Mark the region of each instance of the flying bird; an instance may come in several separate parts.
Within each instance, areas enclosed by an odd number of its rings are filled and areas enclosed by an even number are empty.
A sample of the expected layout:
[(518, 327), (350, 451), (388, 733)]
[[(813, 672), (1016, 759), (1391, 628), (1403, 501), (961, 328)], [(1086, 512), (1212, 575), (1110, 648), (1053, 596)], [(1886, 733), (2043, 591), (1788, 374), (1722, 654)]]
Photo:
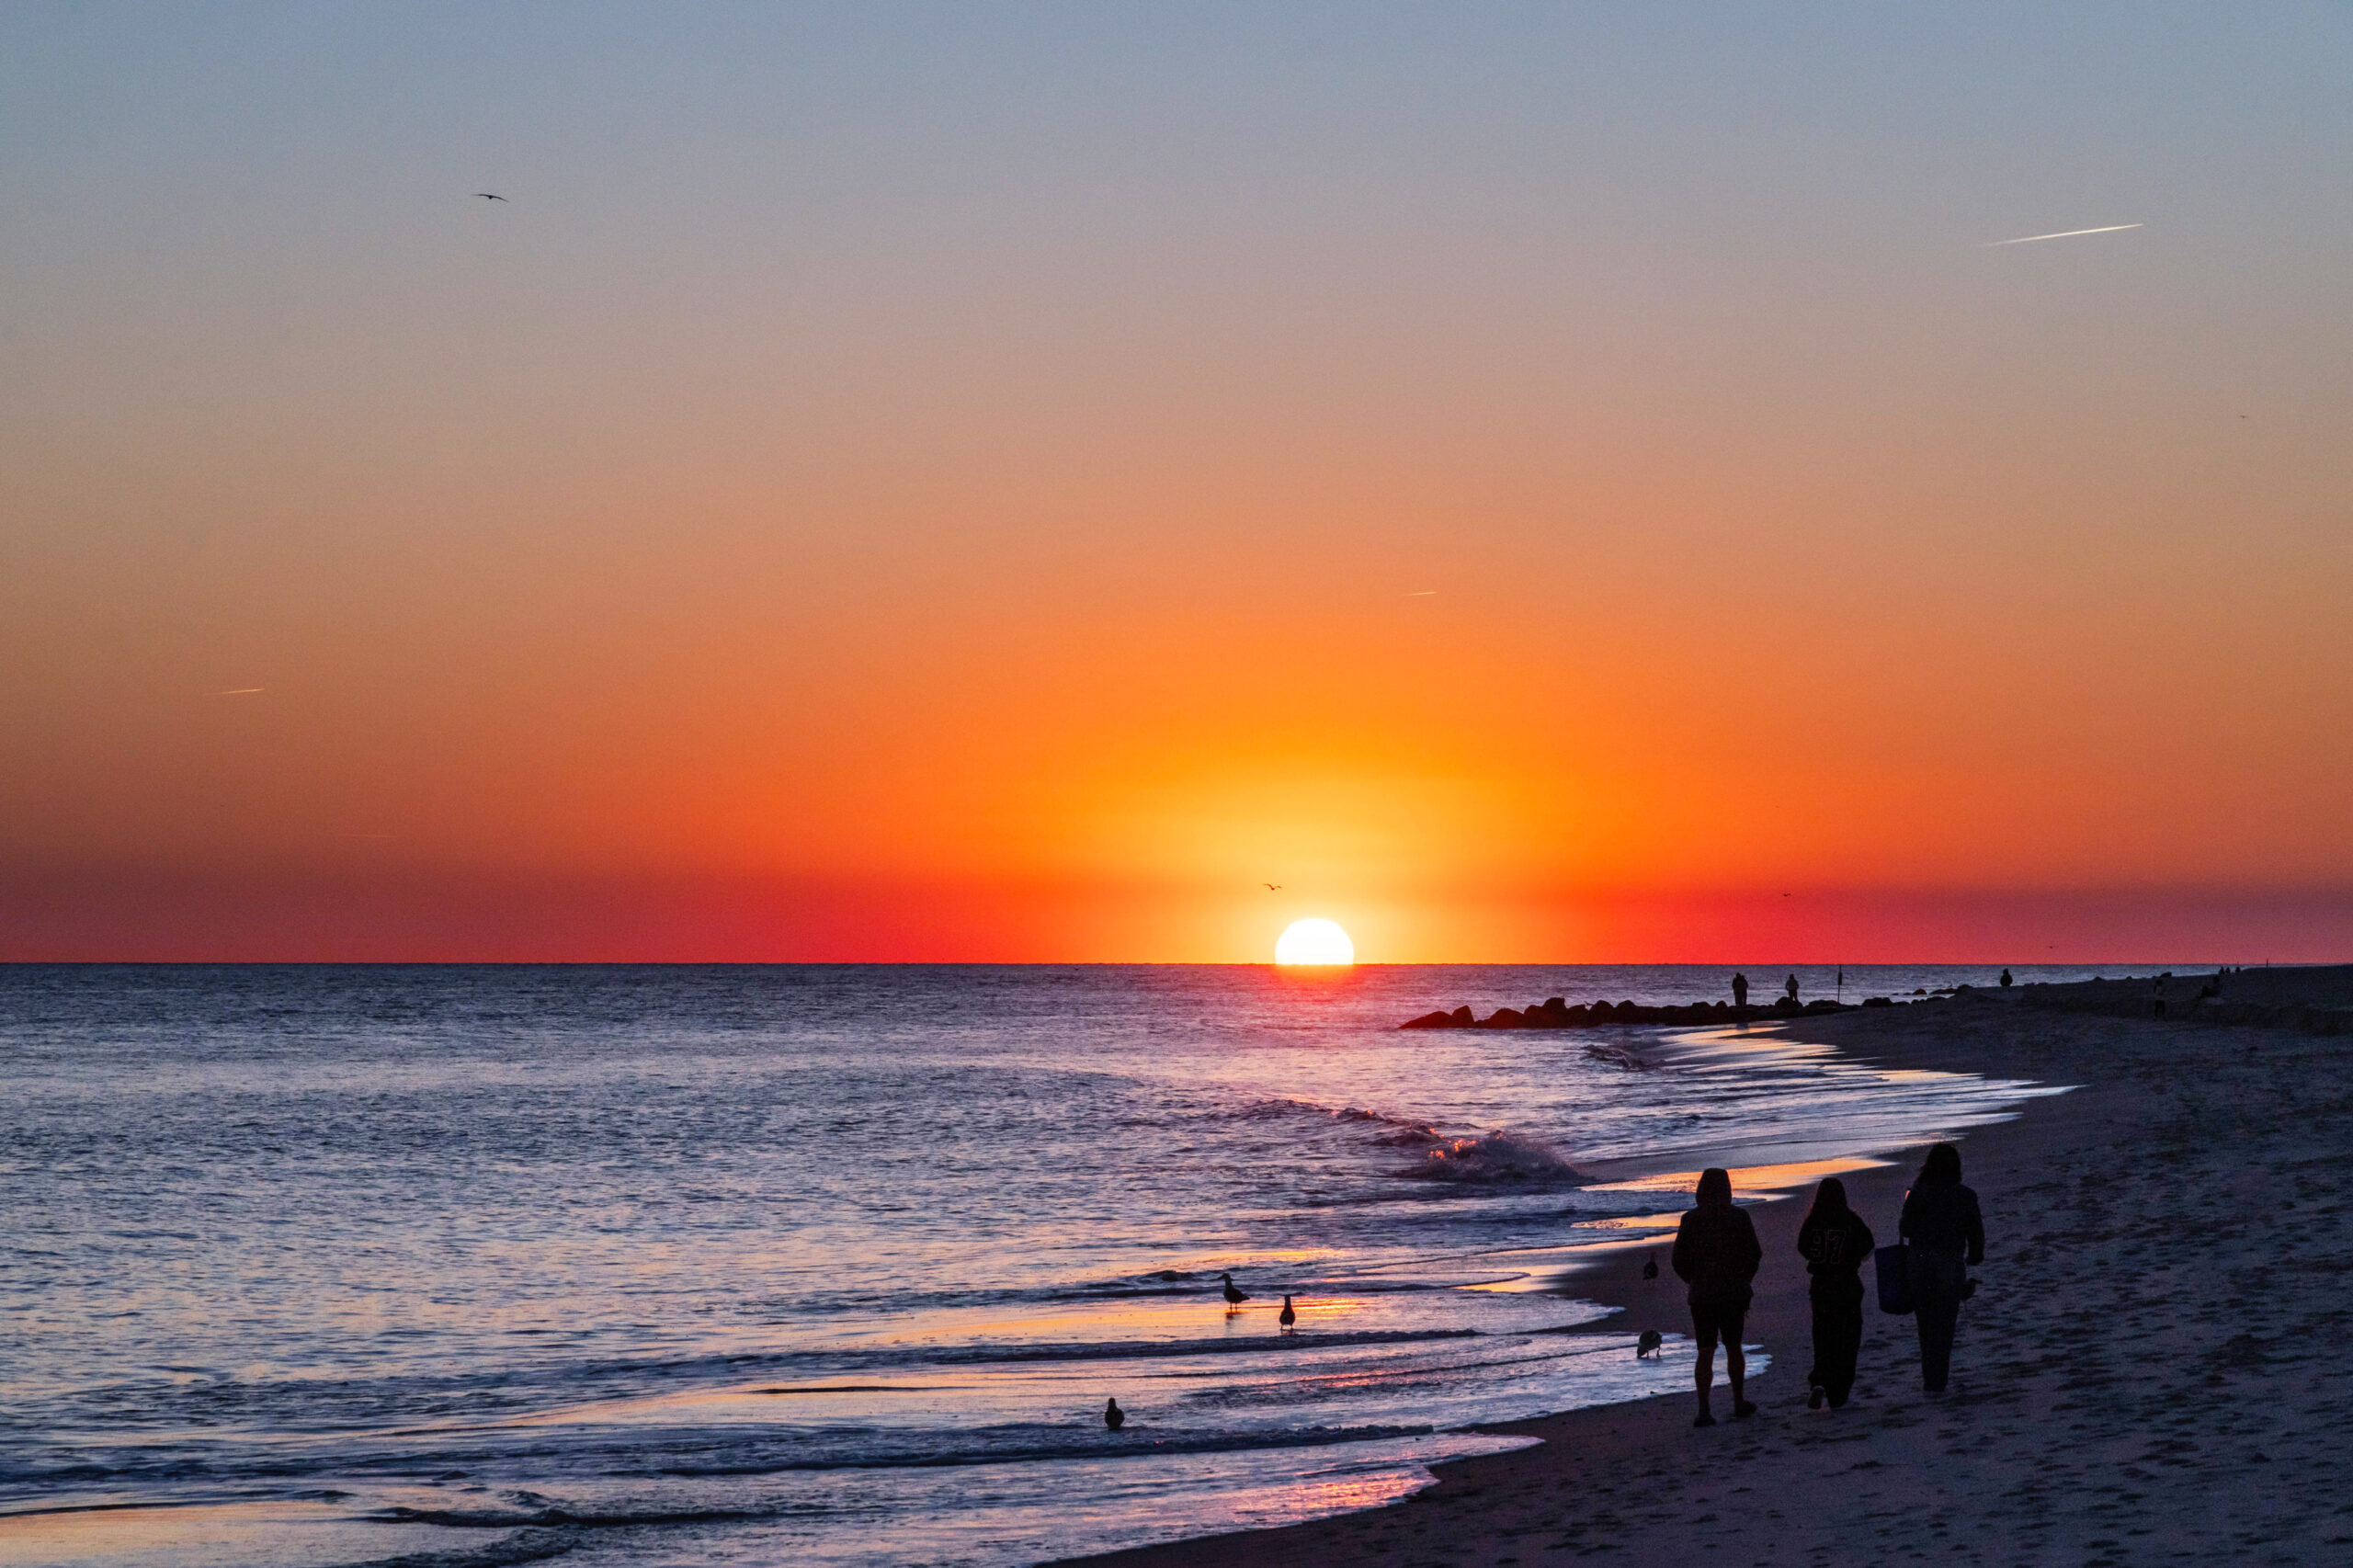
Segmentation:
[(1988, 243), (1979, 248), (1989, 248), (2062, 238), (2120, 232), (2144, 227), (2143, 223), (2131, 223), (2092, 228), (2021, 237), (1997, 242)]
[(1263, 885), (1269, 891), (1280, 891), (1280, 884), (1276, 884), (1267, 883)]
[(496, 201), (508, 201), (506, 198), (494, 193), (479, 192), (474, 194), (481, 199)]

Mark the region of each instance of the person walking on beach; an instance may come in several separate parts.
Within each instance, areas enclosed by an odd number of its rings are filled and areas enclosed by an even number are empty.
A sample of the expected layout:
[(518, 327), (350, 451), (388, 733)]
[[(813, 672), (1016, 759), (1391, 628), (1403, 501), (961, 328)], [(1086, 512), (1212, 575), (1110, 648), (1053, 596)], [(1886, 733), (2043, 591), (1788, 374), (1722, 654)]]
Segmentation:
[(1984, 1246), (1981, 1210), (1975, 1192), (1962, 1184), (1961, 1157), (1955, 1145), (1941, 1142), (1932, 1146), (1904, 1203), (1898, 1229), (1908, 1244), (1908, 1279), (1915, 1301), (1925, 1392), (1940, 1393), (1947, 1386), (1958, 1315), (1962, 1300), (1971, 1290), (1966, 1267), (1982, 1265)]
[(1800, 1230), (1796, 1247), (1809, 1266), (1814, 1365), (1808, 1375), (1808, 1408), (1819, 1409), (1825, 1399), (1833, 1409), (1845, 1406), (1854, 1383), (1863, 1324), (1864, 1289), (1859, 1270), (1876, 1246), (1870, 1228), (1849, 1207), (1842, 1182), (1834, 1176), (1820, 1182), (1811, 1210)]
[(1745, 1357), (1742, 1345), (1745, 1313), (1753, 1295), (1752, 1282), (1762, 1258), (1762, 1250), (1748, 1213), (1734, 1206), (1727, 1170), (1711, 1167), (1701, 1174), (1696, 1189), (1696, 1207), (1683, 1214), (1670, 1259), (1675, 1273), (1688, 1285), (1688, 1299), (1697, 1346), (1695, 1379), (1699, 1409), (1693, 1426), (1702, 1427), (1714, 1426), (1711, 1397), (1715, 1346), (1722, 1339), (1735, 1418), (1752, 1415), (1756, 1406), (1745, 1399)]

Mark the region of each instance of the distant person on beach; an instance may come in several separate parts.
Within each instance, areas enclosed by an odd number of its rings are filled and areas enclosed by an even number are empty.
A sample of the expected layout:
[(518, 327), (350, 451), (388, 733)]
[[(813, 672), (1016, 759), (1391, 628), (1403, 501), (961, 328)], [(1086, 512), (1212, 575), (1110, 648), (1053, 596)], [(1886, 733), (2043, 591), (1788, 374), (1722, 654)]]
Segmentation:
[(1746, 1005), (1746, 1000), (1749, 985), (1745, 973), (1737, 971), (1732, 979), (1732, 988), (1736, 1006), (1744, 1008)]
[(1811, 1210), (1800, 1230), (1796, 1247), (1809, 1266), (1814, 1366), (1808, 1375), (1810, 1409), (1819, 1409), (1825, 1399), (1833, 1409), (1844, 1407), (1854, 1385), (1863, 1324), (1864, 1288), (1859, 1271), (1876, 1245), (1870, 1229), (1849, 1207), (1842, 1181), (1833, 1176), (1820, 1182)]
[(1933, 1144), (1902, 1207), (1899, 1233), (1909, 1243), (1908, 1278), (1915, 1302), (1925, 1392), (1937, 1394), (1946, 1389), (1959, 1311), (1970, 1289), (1966, 1268), (1983, 1264), (1984, 1243), (1982, 1218), (1977, 1194), (1962, 1184), (1960, 1154), (1952, 1143)]
[(1999, 980), (2000, 986), (2004, 988), (2010, 988), (2014, 983), (2011, 971), (2006, 967), (2001, 972)]
[(1799, 983), (1793, 972), (1787, 977), (1785, 987), (1787, 999), (1793, 1004), (1799, 1000)]
[(1675, 1272), (1688, 1286), (1688, 1299), (1697, 1346), (1695, 1379), (1699, 1408), (1694, 1426), (1715, 1426), (1711, 1399), (1714, 1353), (1719, 1338), (1723, 1342), (1734, 1417), (1750, 1416), (1756, 1407), (1745, 1398), (1745, 1357), (1742, 1345), (1745, 1313), (1753, 1295), (1752, 1282), (1762, 1258), (1762, 1250), (1748, 1213), (1734, 1206), (1727, 1170), (1711, 1167), (1701, 1174), (1696, 1191), (1696, 1207), (1682, 1216), (1670, 1260)]

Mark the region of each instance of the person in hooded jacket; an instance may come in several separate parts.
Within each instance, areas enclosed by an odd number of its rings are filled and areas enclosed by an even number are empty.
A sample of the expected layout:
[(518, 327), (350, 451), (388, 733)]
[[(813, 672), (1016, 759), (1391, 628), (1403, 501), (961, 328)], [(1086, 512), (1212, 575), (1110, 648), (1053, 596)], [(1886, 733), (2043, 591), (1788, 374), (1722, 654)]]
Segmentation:
[(1961, 1165), (1958, 1148), (1948, 1142), (1931, 1146), (1914, 1185), (1904, 1197), (1899, 1233), (1909, 1244), (1907, 1278), (1915, 1301), (1925, 1392), (1939, 1394), (1947, 1386), (1958, 1315), (1962, 1300), (1972, 1290), (1966, 1268), (1983, 1264), (1984, 1246), (1982, 1215), (1976, 1193), (1961, 1183)]
[(1702, 1173), (1696, 1189), (1696, 1207), (1682, 1216), (1670, 1260), (1675, 1273), (1688, 1285), (1688, 1298), (1698, 1349), (1694, 1369), (1699, 1408), (1694, 1426), (1715, 1426), (1711, 1406), (1714, 1351), (1720, 1337), (1723, 1344), (1735, 1418), (1753, 1415), (1756, 1406), (1745, 1399), (1745, 1358), (1742, 1342), (1745, 1313), (1753, 1295), (1752, 1282), (1763, 1255), (1749, 1214), (1733, 1205), (1728, 1171), (1711, 1167)]
[(1822, 1181), (1798, 1236), (1797, 1250), (1808, 1261), (1814, 1363), (1808, 1376), (1810, 1409), (1819, 1409), (1825, 1399), (1833, 1409), (1845, 1406), (1854, 1384), (1863, 1324), (1864, 1288), (1859, 1269), (1876, 1246), (1870, 1227), (1850, 1209), (1842, 1182), (1832, 1176)]

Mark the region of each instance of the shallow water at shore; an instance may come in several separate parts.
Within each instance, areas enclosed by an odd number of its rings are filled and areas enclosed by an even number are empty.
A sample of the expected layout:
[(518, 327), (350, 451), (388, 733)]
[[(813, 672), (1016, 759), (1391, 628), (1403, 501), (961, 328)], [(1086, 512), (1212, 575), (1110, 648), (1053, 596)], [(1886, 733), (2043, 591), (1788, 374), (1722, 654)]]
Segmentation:
[[(1256, 969), (19, 969), (0, 983), (10, 1134), (0, 1194), (24, 1222), (0, 1267), (0, 1312), (24, 1356), (0, 1443), (0, 1510), (142, 1504), (141, 1512), (0, 1520), (0, 1537), (75, 1562), (352, 1563), (428, 1551), (450, 1562), (1006, 1562), (1373, 1504), (1415, 1486), (1428, 1460), (1499, 1442), (1448, 1429), (1679, 1387), (1688, 1362), (1633, 1360), (1630, 1335), (1544, 1333), (1597, 1318), (1573, 1298), (1576, 1248), (1628, 1240), (1682, 1206), (1674, 1175), (1710, 1162), (1805, 1173), (2005, 1113), (2026, 1085), (1864, 1068), (1765, 1032), (1399, 1033), (1395, 1022), (1442, 1004), (1690, 998), (1720, 984), (1721, 971), (1376, 969), (1311, 978)], [(1981, 971), (1850, 971), (1850, 994), (1987, 979)], [(1254, 1299), (1230, 1314), (1215, 1294), (1228, 1271)], [(1115, 1437), (1097, 1415), (1113, 1394), (1132, 1415)], [(1293, 1335), (1272, 1321), (1286, 1291), (1302, 1312)]]

